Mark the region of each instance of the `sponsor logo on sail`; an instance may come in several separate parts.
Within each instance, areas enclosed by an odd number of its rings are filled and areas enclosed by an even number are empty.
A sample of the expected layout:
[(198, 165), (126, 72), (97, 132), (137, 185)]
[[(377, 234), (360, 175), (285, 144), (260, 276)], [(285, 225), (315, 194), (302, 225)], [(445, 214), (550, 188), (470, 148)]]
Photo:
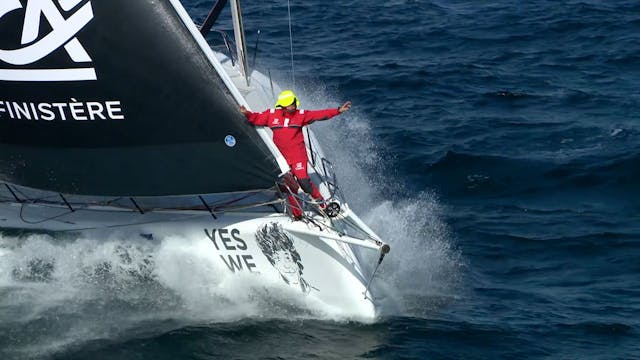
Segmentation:
[(44, 102), (36, 103), (32, 102), (12, 101), (0, 100), (0, 119), (8, 115), (8, 118), (18, 120), (26, 120), (47, 121), (60, 120), (64, 121), (69, 120), (83, 121), (92, 120), (125, 120), (121, 101), (80, 101), (73, 98), (68, 101)]
[(236, 145), (236, 141), (235, 137), (231, 135), (227, 135), (224, 140), (225, 140), (225, 144), (229, 147), (233, 147)]
[[(6, 19), (7, 15), (15, 11), (21, 11), (24, 15), (24, 20), (21, 37), (17, 49), (0, 49), (0, 80), (11, 81), (84, 81), (97, 79), (95, 68), (85, 66), (93, 61), (78, 39), (77, 36), (93, 18), (93, 11), (90, 0), (29, 0), (24, 7), (19, 0), (0, 0), (0, 22)], [(37, 65), (59, 49), (63, 49), (76, 66), (67, 68), (19, 68), (32, 65)], [(42, 26), (44, 18), (49, 26)], [(12, 66), (3, 66), (3, 62)]]

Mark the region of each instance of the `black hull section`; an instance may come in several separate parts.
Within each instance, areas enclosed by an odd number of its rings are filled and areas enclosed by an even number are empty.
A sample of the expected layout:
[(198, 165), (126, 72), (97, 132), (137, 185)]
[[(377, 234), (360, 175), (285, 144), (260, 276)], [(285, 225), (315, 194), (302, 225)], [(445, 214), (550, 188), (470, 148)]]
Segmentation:
[[(28, 9), (32, 2), (49, 0), (31, 0), (19, 8), (0, 14), (0, 50), (5, 51), (34, 47), (56, 32), (72, 27), (72, 19), (90, 19), (70, 36), (71, 40), (37, 60), (14, 61), (0, 53), (0, 179), (19, 185), (59, 192), (76, 194), (149, 196), (241, 191), (272, 188), (280, 171), (276, 161), (257, 133), (237, 110), (237, 102), (170, 2), (143, 0), (76, 1), (77, 5), (71, 9), (56, 8), (65, 23), (56, 22), (51, 9), (42, 10), (36, 41), (21, 44), (21, 38), (25, 37)], [(95, 72), (95, 80), (85, 74)], [(43, 81), (33, 79), (41, 74)]]

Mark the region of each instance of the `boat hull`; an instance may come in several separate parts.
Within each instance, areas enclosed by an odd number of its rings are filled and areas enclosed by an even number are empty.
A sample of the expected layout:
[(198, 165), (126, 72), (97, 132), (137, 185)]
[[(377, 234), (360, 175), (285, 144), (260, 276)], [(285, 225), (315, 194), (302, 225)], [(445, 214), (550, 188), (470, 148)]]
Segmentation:
[(319, 230), (317, 226), (310, 223), (292, 221), (288, 216), (280, 214), (232, 213), (213, 215), (206, 211), (193, 210), (148, 212), (143, 214), (133, 211), (94, 207), (72, 212), (62, 207), (31, 204), (3, 203), (0, 207), (0, 217), (3, 227), (76, 233), (93, 238), (100, 237), (140, 238), (160, 242), (172, 238), (186, 238), (205, 253), (201, 255), (213, 261), (212, 271), (218, 271), (237, 280), (239, 286), (245, 287), (248, 282), (265, 290), (293, 296), (296, 304), (305, 303), (315, 311), (323, 311), (329, 316), (367, 321), (375, 318), (375, 307), (370, 295), (365, 297), (366, 280), (358, 259), (349, 244), (334, 239), (336, 235), (329, 229)]

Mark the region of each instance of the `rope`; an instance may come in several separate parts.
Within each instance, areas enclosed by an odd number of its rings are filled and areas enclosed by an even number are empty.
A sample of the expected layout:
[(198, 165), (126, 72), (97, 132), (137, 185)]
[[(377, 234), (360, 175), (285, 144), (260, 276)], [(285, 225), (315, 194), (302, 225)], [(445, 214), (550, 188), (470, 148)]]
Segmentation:
[(293, 45), (292, 26), (291, 9), (290, 0), (287, 1), (288, 12), (289, 32), (290, 44), (291, 67), (292, 81), (292, 88), (295, 88), (295, 77), (294, 62)]

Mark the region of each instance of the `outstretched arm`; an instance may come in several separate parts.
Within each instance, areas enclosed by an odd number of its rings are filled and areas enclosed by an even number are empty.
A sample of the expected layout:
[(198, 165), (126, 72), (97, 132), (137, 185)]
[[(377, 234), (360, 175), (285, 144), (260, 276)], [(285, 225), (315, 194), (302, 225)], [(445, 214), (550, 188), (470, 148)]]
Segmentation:
[(303, 125), (307, 125), (315, 121), (320, 121), (329, 119), (342, 113), (349, 110), (352, 102), (348, 101), (338, 108), (329, 109), (321, 110), (314, 110), (304, 111), (304, 116), (305, 116)]

